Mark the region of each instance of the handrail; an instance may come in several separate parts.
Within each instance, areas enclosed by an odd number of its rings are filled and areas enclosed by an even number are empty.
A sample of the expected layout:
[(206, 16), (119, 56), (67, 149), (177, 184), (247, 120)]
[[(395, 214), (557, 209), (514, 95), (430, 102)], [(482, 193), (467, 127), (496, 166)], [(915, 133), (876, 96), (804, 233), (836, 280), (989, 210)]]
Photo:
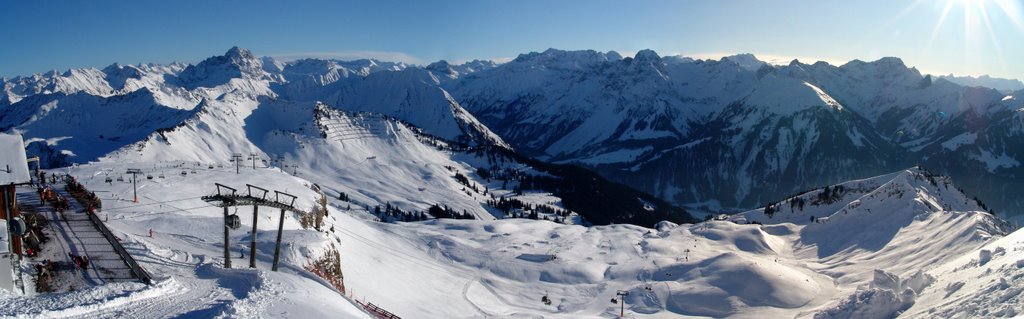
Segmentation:
[[(152, 278), (134, 259), (121, 244), (120, 242), (90, 208), (83, 212), (87, 215), (94, 226), (107, 240), (114, 250), (121, 258), (129, 268), (133, 275), (142, 282), (148, 285), (152, 284)], [(68, 191), (80, 204), (92, 206), (84, 196), (88, 192), (83, 185), (77, 183), (73, 177), (66, 187), (70, 187), (71, 183), (75, 183), (79, 186), (78, 192), (72, 192), (69, 188)]]
[(108, 241), (113, 247), (115, 252), (119, 255), (135, 276), (137, 278), (142, 282), (148, 285), (152, 284), (152, 279), (149, 273), (142, 268), (126, 250), (112, 233), (95, 214), (86, 212), (89, 218), (100, 232)]

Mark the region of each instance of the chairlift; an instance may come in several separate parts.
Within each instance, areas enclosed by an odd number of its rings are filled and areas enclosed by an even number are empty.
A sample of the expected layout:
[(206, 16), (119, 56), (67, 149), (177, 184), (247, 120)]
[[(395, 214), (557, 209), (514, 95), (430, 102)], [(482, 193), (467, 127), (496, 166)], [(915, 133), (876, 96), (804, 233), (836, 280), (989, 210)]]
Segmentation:
[(541, 299), (542, 302), (546, 305), (550, 305), (551, 303), (551, 301), (547, 295), (544, 295)]
[(187, 176), (188, 173), (184, 170), (180, 172), (181, 176)]
[(232, 214), (227, 217), (226, 223), (229, 228), (236, 230), (240, 228), (241, 227), (240, 218), (237, 214)]
[(112, 183), (112, 178), (108, 176), (109, 177), (106, 177), (104, 182), (110, 184), (108, 183)]
[(116, 180), (119, 182), (123, 182), (124, 180), (122, 176), (118, 176)]
[(148, 173), (147, 178), (148, 180), (152, 180), (154, 178), (153, 175), (149, 174)]
[(158, 177), (158, 178), (163, 179), (165, 178), (165, 176), (162, 172)]
[(195, 174), (196, 172), (194, 169), (190, 171), (190, 173)]
[(214, 167), (212, 164), (208, 166), (208, 169), (213, 169)]

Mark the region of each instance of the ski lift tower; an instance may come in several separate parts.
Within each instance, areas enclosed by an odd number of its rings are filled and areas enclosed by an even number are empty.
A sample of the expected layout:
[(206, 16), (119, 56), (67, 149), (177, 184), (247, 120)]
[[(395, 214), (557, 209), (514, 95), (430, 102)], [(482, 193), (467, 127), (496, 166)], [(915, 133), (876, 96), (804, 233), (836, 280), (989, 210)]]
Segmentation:
[(249, 159), (252, 160), (252, 167), (255, 171), (256, 167), (256, 160), (259, 159), (259, 155), (254, 152), (251, 152), (249, 155)]
[(140, 169), (131, 168), (127, 169), (126, 174), (132, 174), (133, 193), (134, 197), (134, 202), (138, 204), (137, 189), (137, 175), (139, 175), (143, 173)]
[(258, 205), (280, 209), (279, 227), (276, 242), (272, 270), (277, 272), (283, 228), (283, 223), (286, 211), (292, 211), (302, 214), (307, 213), (294, 207), (296, 196), (286, 193), (275, 191), (273, 198), (269, 197), (270, 191), (264, 188), (248, 184), (246, 194), (240, 194), (233, 188), (215, 182), (216, 194), (203, 196), (203, 200), (224, 209), (225, 225), (224, 229), (225, 245), (225, 268), (230, 268), (230, 252), (229, 229), (240, 229), (240, 218), (236, 215), (228, 215), (228, 207), (253, 206), (253, 219), (250, 248), (250, 268), (255, 268), (257, 223), (258, 219)]
[(239, 174), (239, 169), (240, 161), (242, 157), (242, 155), (238, 153), (234, 153), (232, 156), (232, 161), (234, 161), (236, 165), (236, 174)]
[[(629, 291), (621, 290), (616, 291), (616, 295), (618, 298), (620, 306), (620, 318), (624, 317), (624, 306), (625, 302), (624, 297), (629, 295)], [(612, 302), (615, 303), (615, 299), (612, 299)]]

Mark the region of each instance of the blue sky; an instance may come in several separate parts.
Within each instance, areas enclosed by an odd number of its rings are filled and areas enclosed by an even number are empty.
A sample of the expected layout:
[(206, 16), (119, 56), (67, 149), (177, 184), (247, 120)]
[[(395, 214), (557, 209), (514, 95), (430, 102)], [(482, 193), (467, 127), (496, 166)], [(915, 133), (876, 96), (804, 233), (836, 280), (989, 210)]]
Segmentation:
[(873, 60), (883, 56), (895, 56), (925, 72), (1024, 78), (1024, 27), (1021, 0), (710, 1), (292, 1), (0, 1), (0, 76), (11, 76), (82, 67), (102, 67), (114, 62), (195, 62), (220, 53), (237, 44), (258, 54), (283, 57), (324, 56), (343, 58), (371, 57), (425, 64), (436, 60), (509, 59), (523, 53), (550, 48), (612, 50), (628, 55), (647, 47), (665, 55), (680, 54), (706, 58), (737, 53), (753, 53), (764, 59), (822, 60), (840, 64), (852, 59)]

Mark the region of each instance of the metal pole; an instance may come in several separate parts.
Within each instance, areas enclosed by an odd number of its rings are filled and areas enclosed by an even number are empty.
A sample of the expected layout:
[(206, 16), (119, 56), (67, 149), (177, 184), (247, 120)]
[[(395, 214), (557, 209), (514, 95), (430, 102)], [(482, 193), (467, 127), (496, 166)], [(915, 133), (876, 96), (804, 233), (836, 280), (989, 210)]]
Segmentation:
[(133, 178), (133, 192), (134, 202), (137, 203), (138, 203), (137, 191), (137, 182), (136, 173), (132, 172)]
[(229, 233), (228, 216), (229, 218), (228, 210), (228, 206), (223, 206), (224, 224), (224, 254), (225, 260), (224, 267), (230, 270), (231, 266), (230, 241), (229, 237)]
[(273, 262), (272, 271), (278, 271), (278, 265), (280, 249), (283, 229), (283, 225), (285, 214), (285, 210), (283, 207), (281, 210), (279, 225), (279, 228), (276, 241), (274, 257)]
[(236, 174), (239, 174), (239, 167), (242, 154), (234, 153), (232, 156), (232, 162), (233, 160), (236, 164)]
[(630, 294), (629, 293), (628, 291), (627, 291), (620, 290), (616, 292), (616, 294), (619, 298), (620, 304), (620, 318), (625, 316), (624, 315), (624, 307), (625, 301), (624, 297)]
[(256, 264), (255, 260), (256, 256), (256, 236), (257, 232), (258, 210), (258, 205), (253, 204), (253, 221), (251, 237), (250, 258), (250, 263), (249, 268), (256, 268)]

